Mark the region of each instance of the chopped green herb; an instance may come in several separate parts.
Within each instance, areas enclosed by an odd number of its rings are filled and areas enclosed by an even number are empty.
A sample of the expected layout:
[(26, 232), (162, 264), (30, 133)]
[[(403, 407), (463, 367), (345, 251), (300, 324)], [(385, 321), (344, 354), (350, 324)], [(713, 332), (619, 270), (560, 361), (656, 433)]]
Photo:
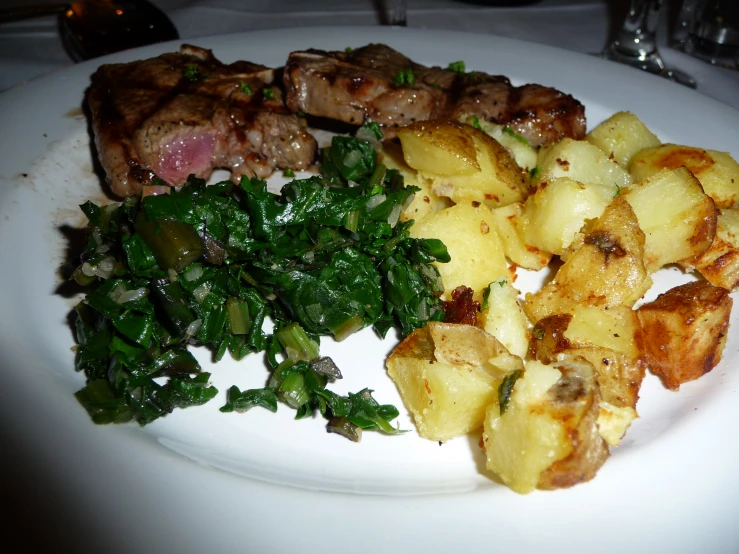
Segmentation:
[(287, 177), (288, 178), (294, 178), (295, 176), (295, 171), (290, 168), (286, 168), (288, 169), (283, 170), (283, 176)]
[(498, 388), (498, 398), (500, 410), (500, 414), (503, 415), (508, 408), (511, 396), (515, 383), (522, 375), (522, 370), (515, 370), (507, 375), (502, 381)]
[(471, 123), (472, 126), (476, 129), (482, 131), (482, 128), (478, 118), (476, 115), (472, 115), (470, 119)]
[(246, 82), (240, 82), (239, 87), (240, 91), (244, 93), (244, 94), (251, 95), (253, 91), (250, 85)]
[(536, 166), (530, 170), (529, 175), (531, 179), (535, 179), (539, 177), (541, 174), (541, 169), (537, 166)]
[(353, 48), (351, 47), (346, 47), (344, 50), (346, 54), (351, 53), (353, 52)]
[[(337, 136), (323, 153), (322, 175), (290, 181), (277, 196), (269, 192), (265, 181), (243, 178), (239, 184), (226, 181), (207, 186), (204, 180), (193, 177), (167, 195), (133, 198), (102, 208), (88, 201), (81, 206), (89, 222), (89, 239), (75, 277), (81, 282), (94, 285), (76, 309), (77, 369), (85, 374), (88, 384), (76, 396), (97, 424), (135, 421), (144, 425), (178, 408), (203, 404), (218, 393), (186, 345), (203, 345), (211, 348), (216, 361), (228, 353), (237, 360), (251, 353), (264, 352), (274, 371), (266, 388), (241, 392), (232, 386), (224, 411), (244, 411), (257, 405), (274, 411), (281, 402), (296, 410), (298, 419), (317, 412), (329, 419), (330, 430), (358, 437), (358, 429), (375, 429), (387, 433), (399, 432), (389, 422), (397, 416), (396, 408), (378, 404), (367, 389), (342, 397), (325, 388), (329, 381), (342, 375), (330, 360), (318, 357), (318, 337), (329, 334), (340, 340), (369, 325), (382, 337), (394, 326), (405, 336), (430, 321), (444, 320), (440, 298), (443, 288), (435, 262), (449, 262), (449, 255), (440, 240), (410, 238), (411, 222), (400, 222), (397, 215), (418, 188), (405, 187), (400, 173), (376, 162), (376, 151), (367, 143), (353, 137)], [(273, 336), (262, 331), (268, 317), (276, 324)], [(98, 268), (90, 279), (81, 268)]]
[(622, 187), (621, 187), (617, 184), (614, 183), (616, 187), (616, 191), (613, 196), (613, 198), (619, 197), (621, 195)]
[(514, 131), (509, 126), (503, 126), (502, 132), (512, 137), (518, 141), (528, 146), (532, 146), (531, 142), (527, 139)]
[(415, 82), (416, 78), (414, 73), (411, 68), (407, 68), (398, 72), (392, 83), (394, 87), (398, 88), (406, 86), (412, 86)]
[(460, 60), (461, 61), (456, 61), (451, 63), (448, 65), (448, 69), (456, 72), (460, 74), (464, 74), (466, 71), (465, 62)]
[(262, 89), (262, 95), (265, 100), (269, 100), (274, 99), (274, 91), (272, 87), (266, 87)]
[(203, 76), (201, 73), (197, 64), (189, 64), (184, 67), (183, 74), (184, 78), (190, 81), (194, 82), (200, 80)]

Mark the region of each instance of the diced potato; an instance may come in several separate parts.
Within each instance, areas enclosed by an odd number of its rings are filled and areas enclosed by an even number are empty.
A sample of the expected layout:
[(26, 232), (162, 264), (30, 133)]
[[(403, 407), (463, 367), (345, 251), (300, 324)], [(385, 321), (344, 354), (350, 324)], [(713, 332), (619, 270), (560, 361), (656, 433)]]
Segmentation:
[(717, 218), (716, 235), (709, 249), (699, 257), (694, 259), (683, 260), (679, 263), (686, 269), (699, 271), (703, 277), (713, 285), (722, 287), (728, 290), (734, 290), (739, 284), (739, 209), (721, 209)]
[(450, 262), (436, 264), (443, 282), (445, 292), (449, 298), (455, 288), (463, 285), (475, 290), (475, 299), (479, 301), (483, 290), (490, 283), (502, 277), (511, 280), (512, 276), (507, 266), (502, 244), (495, 230), (490, 209), (483, 205), (458, 204), (427, 217), (411, 227), (410, 232), (413, 238), (434, 238), (442, 240), (447, 248), (451, 258)]
[(485, 307), (480, 312), (478, 317), (479, 325), (503, 344), (509, 352), (522, 358), (526, 357), (529, 341), (529, 330), (530, 324), (518, 301), (518, 291), (505, 280), (501, 279), (490, 284)]
[(419, 178), (416, 172), (405, 163), (400, 145), (389, 141), (383, 144), (383, 150), (379, 153), (378, 161), (390, 169), (396, 169), (403, 175), (405, 186), (414, 186), (421, 189), (414, 197), (411, 203), (401, 212), (400, 219), (403, 222), (413, 219), (417, 222), (425, 217), (451, 205), (448, 199), (439, 197), (432, 193), (430, 184), (424, 179)]
[(525, 241), (527, 222), (524, 216), (523, 203), (514, 203), (503, 207), (497, 208), (492, 211), (494, 224), (498, 235), (502, 242), (505, 255), (514, 263), (521, 267), (532, 270), (538, 270), (544, 268), (550, 261), (553, 253), (540, 250)]
[(643, 260), (644, 244), (644, 234), (639, 227), (635, 214), (626, 200), (620, 197), (613, 200), (600, 218), (588, 222), (583, 229), (582, 243), (575, 249), (558, 271), (553, 281), (544, 286), (539, 292), (526, 294), (524, 309), (531, 321), (536, 322), (550, 315), (569, 312), (571, 307), (576, 304), (606, 308), (618, 306), (632, 306), (650, 288), (652, 281), (646, 271)]
[(481, 171), (477, 149), (472, 137), (466, 126), (440, 122), (421, 122), (402, 128), (398, 133), (406, 163), (415, 170), (429, 174), (440, 176), (465, 175), (473, 175)]
[(708, 372), (720, 362), (727, 337), (732, 300), (727, 290), (702, 281), (697, 281), (676, 287), (661, 295), (654, 301), (639, 307), (638, 313), (644, 336), (644, 352), (648, 366), (652, 372), (661, 377), (666, 387), (677, 391), (682, 383), (696, 379)]
[(620, 189), (633, 183), (628, 171), (611, 159), (602, 150), (586, 141), (580, 141), (566, 138), (557, 143), (544, 146), (539, 150), (537, 175), (532, 179), (532, 186), (537, 186), (544, 182), (548, 182), (554, 179), (565, 177), (586, 184), (597, 184), (612, 188), (611, 197)]
[(514, 384), (507, 409), (501, 415), (500, 404), (497, 400), (488, 408), (485, 417), (483, 443), (487, 458), (486, 468), (496, 473), (515, 492), (528, 493), (537, 487), (548, 489), (569, 487), (592, 478), (609, 455), (607, 445), (598, 433), (596, 419), (599, 409), (600, 395), (591, 364), (580, 358), (565, 358), (547, 366), (537, 361), (527, 361), (524, 375)]
[(647, 148), (659, 146), (660, 141), (637, 116), (629, 112), (618, 112), (600, 124), (586, 135), (585, 140), (596, 146), (621, 166), (628, 167), (632, 157), (638, 152)]
[(422, 437), (432, 440), (445, 441), (480, 428), (483, 422), (485, 410), (497, 394), (497, 389), (500, 382), (508, 373), (524, 367), (520, 358), (511, 355), (499, 341), (481, 329), (472, 326), (433, 322), (429, 322), (426, 327), (416, 330), (397, 346), (387, 360), (388, 374), (397, 386), (406, 406), (411, 413), (419, 433)]
[(525, 242), (540, 250), (560, 255), (570, 246), (577, 232), (579, 232), (586, 220), (599, 217), (616, 194), (616, 187), (597, 184), (586, 185), (568, 178), (558, 178), (540, 184), (535, 193), (528, 198), (523, 206), (526, 223), (525, 232)]
[(704, 193), (697, 179), (685, 167), (672, 170), (663, 170), (625, 190), (623, 196), (632, 207), (646, 238), (644, 250), (644, 259), (648, 272), (652, 273), (667, 264), (699, 256), (709, 248), (715, 237), (717, 213), (713, 200)]
[[(527, 172), (531, 171), (536, 167), (538, 152), (529, 142), (510, 130), (510, 127), (493, 123), (485, 120), (478, 120), (479, 125), (483, 131), (497, 141), (509, 151), (519, 166)], [(472, 125), (470, 117), (464, 116), (462, 121), (468, 124)]]
[(573, 356), (581, 356), (592, 364), (595, 369), (602, 399), (597, 420), (600, 434), (611, 446), (617, 446), (631, 422), (637, 417), (636, 406), (639, 391), (645, 372), (645, 367), (640, 357), (642, 344), (641, 329), (636, 312), (629, 308), (618, 306), (605, 311), (594, 307), (576, 305), (571, 308), (571, 313), (553, 315), (539, 321), (534, 329), (530, 352), (530, 356), (545, 363), (552, 363), (563, 353)]
[[(486, 134), (469, 126), (453, 122), (436, 122), (432, 121), (413, 124), (398, 131), (406, 162), (419, 172), (420, 177), (430, 179), (432, 192), (438, 196), (450, 198), (455, 203), (474, 201), (486, 204), (491, 208), (523, 200), (528, 193), (528, 187), (524, 173), (506, 149)], [(463, 160), (465, 164), (461, 172), (459, 160)], [(457, 163), (447, 163), (451, 156)], [(439, 158), (434, 158), (440, 151), (444, 154)]]
[(692, 172), (700, 182), (706, 194), (712, 197), (719, 208), (739, 208), (739, 165), (728, 153), (672, 144), (665, 144), (657, 147), (642, 150), (633, 157), (629, 170), (635, 182), (644, 180), (664, 169), (674, 169), (684, 166)]

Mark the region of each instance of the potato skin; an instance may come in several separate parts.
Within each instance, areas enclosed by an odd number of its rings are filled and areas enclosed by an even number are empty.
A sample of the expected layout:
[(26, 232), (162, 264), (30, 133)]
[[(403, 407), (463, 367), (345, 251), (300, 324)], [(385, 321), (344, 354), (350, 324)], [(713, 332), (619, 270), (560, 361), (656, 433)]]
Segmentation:
[(682, 383), (699, 378), (718, 364), (727, 338), (730, 314), (733, 302), (727, 290), (702, 281), (695, 281), (672, 289), (661, 295), (654, 301), (639, 307), (638, 314), (643, 331), (645, 359), (651, 371), (660, 377), (668, 389), (677, 390)]

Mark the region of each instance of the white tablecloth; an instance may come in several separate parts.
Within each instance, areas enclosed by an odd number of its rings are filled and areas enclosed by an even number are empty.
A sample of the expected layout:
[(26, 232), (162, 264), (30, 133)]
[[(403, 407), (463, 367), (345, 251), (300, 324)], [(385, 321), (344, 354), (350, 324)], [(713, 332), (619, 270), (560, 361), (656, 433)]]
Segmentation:
[[(417, 28), (459, 30), (497, 35), (540, 43), (585, 53), (600, 52), (607, 42), (609, 31), (614, 25), (617, 0), (544, 0), (532, 5), (520, 7), (492, 7), (450, 0), (408, 0), (408, 26)], [(386, 21), (386, 6), (389, 0), (226, 0), (152, 0), (171, 17), (182, 39), (194, 42), (197, 37), (259, 29), (324, 25), (379, 25)], [(62, 48), (55, 17), (42, 18), (0, 25), (0, 91), (39, 75), (67, 66), (73, 63)], [(660, 30), (663, 57), (668, 63), (691, 74), (698, 81), (698, 91), (739, 109), (739, 72), (712, 66), (667, 47), (667, 12)], [(0, 0), (0, 6), (40, 3), (47, 0)], [(665, 2), (674, 9), (676, 2)]]

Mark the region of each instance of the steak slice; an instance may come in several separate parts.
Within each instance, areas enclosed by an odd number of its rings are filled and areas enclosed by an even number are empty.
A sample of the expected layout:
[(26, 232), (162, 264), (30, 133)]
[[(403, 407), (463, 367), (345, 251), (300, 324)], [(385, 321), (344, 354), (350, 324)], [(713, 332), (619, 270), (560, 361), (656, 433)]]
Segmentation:
[(288, 58), (283, 75), (286, 92), (286, 105), (290, 110), (358, 125), (369, 119), (383, 126), (386, 137), (394, 135), (395, 129), (417, 121), (433, 119), (455, 119), (471, 115), (499, 124), (507, 125), (537, 146), (566, 137), (582, 139), (586, 129), (584, 106), (574, 98), (555, 89), (533, 84), (514, 87), (506, 77), (477, 72), (461, 73), (453, 70), (419, 65), (386, 45), (371, 44), (349, 52), (311, 50), (292, 52)]
[(119, 196), (135, 195), (158, 178), (171, 185), (182, 184), (190, 174), (207, 179), (215, 168), (230, 169), (235, 180), (242, 175), (267, 177), (277, 168), (305, 169), (314, 162), (317, 146), (315, 140), (305, 129), (305, 122), (285, 108), (280, 89), (273, 84), (275, 70), (256, 64), (241, 61), (226, 65), (217, 60), (209, 50), (183, 45), (178, 53), (167, 53), (158, 57), (124, 64), (105, 64), (94, 73), (88, 96), (96, 147), (112, 191)]

